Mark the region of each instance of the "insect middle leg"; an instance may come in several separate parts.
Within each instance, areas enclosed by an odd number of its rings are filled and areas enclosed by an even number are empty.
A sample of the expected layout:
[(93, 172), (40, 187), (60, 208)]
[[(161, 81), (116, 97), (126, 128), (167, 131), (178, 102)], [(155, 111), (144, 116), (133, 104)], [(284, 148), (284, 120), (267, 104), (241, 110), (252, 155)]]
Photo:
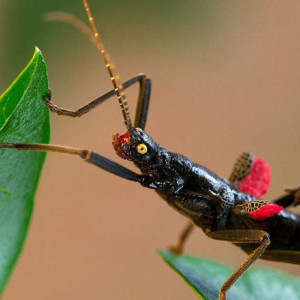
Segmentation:
[(220, 289), (219, 296), (219, 300), (226, 300), (226, 293), (231, 287), (248, 268), (263, 254), (270, 243), (270, 238), (268, 233), (264, 231), (260, 230), (221, 230), (223, 231), (206, 232), (207, 236), (208, 236), (214, 239), (225, 241), (238, 244), (259, 244), (259, 246), (252, 252), (234, 272), (223, 284)]
[(174, 246), (172, 246), (168, 249), (174, 253), (179, 255), (180, 254), (182, 253), (185, 245), (191, 233), (195, 226), (192, 222), (189, 222), (185, 227), (181, 234), (180, 235), (177, 244)]
[[(138, 101), (135, 120), (135, 126), (144, 129), (147, 117), (148, 110), (149, 106), (151, 85), (151, 80), (144, 75), (145, 74), (140, 74), (127, 81), (123, 85), (124, 89), (125, 89), (134, 84), (138, 82), (140, 83), (140, 87), (139, 92)], [(45, 100), (46, 104), (52, 112), (54, 112), (60, 115), (72, 117), (79, 117), (87, 113), (117, 93), (115, 90), (112, 90), (107, 93), (87, 104), (80, 108), (76, 110), (70, 110), (61, 108), (52, 103), (52, 94), (49, 90), (49, 95)]]

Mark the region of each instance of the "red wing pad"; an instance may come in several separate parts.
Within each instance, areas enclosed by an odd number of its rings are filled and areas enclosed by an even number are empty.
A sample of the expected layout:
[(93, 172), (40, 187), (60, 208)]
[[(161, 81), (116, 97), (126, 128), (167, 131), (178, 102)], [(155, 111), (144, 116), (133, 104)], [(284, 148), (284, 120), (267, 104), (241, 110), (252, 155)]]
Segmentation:
[(260, 198), (267, 193), (270, 181), (271, 170), (267, 162), (260, 158), (256, 157), (252, 154), (246, 152), (239, 158), (235, 164), (230, 180), (235, 187), (240, 190), (256, 198)]
[(279, 213), (283, 208), (284, 207), (274, 204), (267, 204), (252, 212), (249, 212), (248, 215), (254, 220), (259, 221), (263, 221), (268, 218), (272, 217), (274, 215)]

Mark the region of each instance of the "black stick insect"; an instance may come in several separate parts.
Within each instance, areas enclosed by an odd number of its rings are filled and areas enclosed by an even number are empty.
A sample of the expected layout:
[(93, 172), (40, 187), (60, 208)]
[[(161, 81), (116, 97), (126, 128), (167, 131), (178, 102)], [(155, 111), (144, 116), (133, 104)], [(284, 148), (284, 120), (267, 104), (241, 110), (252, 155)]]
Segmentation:
[[(265, 162), (249, 153), (243, 154), (236, 163), (229, 181), (222, 178), (184, 156), (170, 152), (160, 146), (144, 131), (146, 122), (150, 98), (151, 80), (144, 75), (139, 75), (121, 84), (117, 72), (104, 48), (88, 6), (87, 1), (83, 0), (93, 34), (93, 38), (103, 58), (113, 86), (113, 90), (75, 111), (63, 109), (56, 106), (51, 102), (51, 91), (46, 99), (46, 105), (54, 112), (60, 115), (78, 117), (87, 113), (112, 96), (116, 95), (120, 105), (127, 130), (123, 135), (117, 134), (113, 136), (113, 145), (118, 156), (124, 159), (132, 161), (140, 170), (141, 174), (136, 173), (90, 150), (47, 144), (15, 143), (1, 143), (0, 148), (11, 148), (19, 150), (42, 151), (48, 151), (80, 156), (85, 161), (122, 178), (139, 183), (143, 186), (154, 190), (172, 207), (191, 220), (181, 236), (177, 245), (171, 249), (175, 252), (180, 254), (188, 236), (194, 226), (200, 227), (207, 236), (214, 239), (234, 243), (249, 255), (220, 288), (219, 295), (220, 300), (226, 299), (226, 293), (236, 281), (258, 258), (295, 264), (300, 264), (300, 216), (285, 211), (281, 208), (300, 204), (300, 189), (291, 189), (289, 193), (270, 204), (258, 199), (265, 192), (265, 188), (268, 183), (268, 167)], [(139, 83), (140, 87), (134, 125), (132, 123), (124, 90), (135, 83)]]

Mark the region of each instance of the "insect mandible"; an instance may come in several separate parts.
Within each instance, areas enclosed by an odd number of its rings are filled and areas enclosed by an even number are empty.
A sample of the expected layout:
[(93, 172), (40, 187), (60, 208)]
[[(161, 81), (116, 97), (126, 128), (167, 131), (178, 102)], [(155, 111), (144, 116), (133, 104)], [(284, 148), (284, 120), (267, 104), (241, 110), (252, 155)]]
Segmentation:
[[(87, 2), (83, 1), (85, 5), (94, 34), (114, 86), (113, 90), (76, 111), (60, 109), (51, 102), (51, 92), (46, 102), (49, 108), (59, 114), (74, 117), (78, 117), (88, 112), (110, 97), (116, 95), (119, 101), (127, 130), (123, 135), (118, 134), (114, 136), (113, 143), (115, 150), (120, 157), (134, 162), (141, 171), (140, 175), (96, 153), (83, 149), (78, 149), (52, 145), (28, 144), (1, 144), (0, 148), (12, 148), (20, 150), (53, 151), (80, 156), (84, 160), (109, 172), (128, 180), (135, 181), (146, 187), (153, 189), (168, 203), (202, 229), (206, 235), (212, 238), (231, 242), (236, 244), (249, 254), (248, 258), (233, 274), (224, 284), (221, 288), (219, 298), (225, 300), (227, 290), (245, 271), (260, 256), (265, 259), (300, 264), (300, 239), (295, 233), (299, 227), (299, 217), (281, 210), (280, 205), (285, 207), (298, 203), (298, 190), (294, 190), (289, 194), (276, 201), (276, 206), (270, 206), (265, 202), (256, 200), (251, 194), (242, 192), (241, 183), (251, 171), (257, 159), (251, 154), (244, 155), (239, 161), (229, 182), (219, 177), (201, 166), (194, 163), (184, 156), (172, 153), (162, 148), (144, 131), (146, 123), (150, 97), (151, 80), (143, 75), (139, 75), (121, 84), (117, 73), (104, 49), (87, 6)], [(136, 118), (132, 125), (124, 89), (138, 82), (140, 87)], [(193, 226), (189, 224), (179, 244), (173, 249), (177, 252), (181, 252), (186, 236)], [(254, 219), (253, 213), (266, 211), (271, 212), (271, 207), (276, 209), (269, 215), (262, 213), (263, 220)], [(260, 181), (254, 181), (254, 190), (259, 189)], [(275, 232), (287, 232), (292, 233), (283, 237)]]

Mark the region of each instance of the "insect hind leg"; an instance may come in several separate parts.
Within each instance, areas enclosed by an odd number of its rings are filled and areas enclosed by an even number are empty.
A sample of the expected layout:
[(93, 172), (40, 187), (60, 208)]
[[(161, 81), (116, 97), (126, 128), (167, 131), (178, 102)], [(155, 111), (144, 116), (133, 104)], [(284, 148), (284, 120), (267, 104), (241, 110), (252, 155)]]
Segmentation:
[(250, 266), (264, 253), (271, 241), (268, 233), (264, 231), (260, 230), (248, 230), (226, 230), (211, 232), (206, 232), (206, 235), (214, 239), (218, 240), (227, 241), (232, 243), (241, 244), (258, 244), (257, 248), (254, 249), (242, 263), (228, 278), (223, 284), (220, 289), (219, 296), (219, 300), (226, 300), (226, 294), (231, 287)]

